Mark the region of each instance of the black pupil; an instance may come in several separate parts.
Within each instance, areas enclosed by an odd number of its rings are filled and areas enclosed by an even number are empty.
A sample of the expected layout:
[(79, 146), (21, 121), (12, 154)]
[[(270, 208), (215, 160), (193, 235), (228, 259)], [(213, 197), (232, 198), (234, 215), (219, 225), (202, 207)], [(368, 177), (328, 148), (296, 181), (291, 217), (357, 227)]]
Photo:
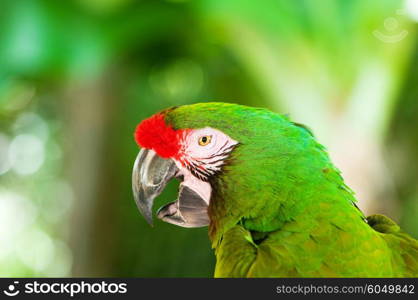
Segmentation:
[(205, 136), (203, 137), (202, 138), (202, 142), (205, 143), (207, 142), (207, 137)]

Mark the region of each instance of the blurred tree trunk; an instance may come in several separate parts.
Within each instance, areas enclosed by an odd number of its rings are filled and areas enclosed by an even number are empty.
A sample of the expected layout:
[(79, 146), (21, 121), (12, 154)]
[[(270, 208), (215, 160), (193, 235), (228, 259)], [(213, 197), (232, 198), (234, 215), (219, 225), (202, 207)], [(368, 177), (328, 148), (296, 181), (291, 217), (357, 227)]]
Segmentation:
[(65, 92), (65, 108), (67, 115), (67, 126), (69, 140), (65, 141), (66, 145), (68, 172), (75, 194), (75, 202), (71, 225), (71, 237), (70, 244), (73, 251), (73, 276), (105, 276), (110, 275), (109, 266), (106, 262), (109, 258), (109, 251), (112, 246), (109, 242), (113, 233), (110, 217), (104, 223), (102, 217), (108, 217), (109, 201), (112, 188), (107, 179), (111, 173), (107, 159), (106, 142), (106, 133), (110, 124), (109, 120), (112, 110), (113, 103), (108, 95), (108, 86), (105, 79), (101, 78), (93, 81), (86, 81), (76, 80), (70, 83)]

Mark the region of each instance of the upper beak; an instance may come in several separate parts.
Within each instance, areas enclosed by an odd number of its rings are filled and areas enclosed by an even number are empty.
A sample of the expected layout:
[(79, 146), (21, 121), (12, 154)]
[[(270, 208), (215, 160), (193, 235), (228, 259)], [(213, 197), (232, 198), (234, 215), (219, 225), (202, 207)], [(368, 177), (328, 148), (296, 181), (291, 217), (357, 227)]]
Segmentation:
[[(136, 159), (133, 170), (132, 179), (133, 190), (135, 201), (139, 210), (149, 224), (152, 225), (152, 208), (154, 200), (163, 190), (166, 185), (173, 177), (180, 176), (179, 171), (174, 161), (170, 159), (164, 159), (160, 157), (152, 150), (142, 149)], [(180, 190), (178, 200), (164, 206), (158, 210), (157, 216), (164, 221), (170, 223), (184, 227), (199, 227), (209, 225), (209, 218), (207, 213), (208, 203), (199, 195), (203, 194), (195, 187), (196, 190), (190, 187), (183, 181), (180, 186)]]
[(152, 150), (142, 149), (135, 160), (132, 177), (132, 183), (134, 198), (139, 210), (149, 224), (153, 225), (152, 214), (152, 208), (154, 200), (163, 190), (169, 180), (173, 178), (178, 170), (174, 162), (170, 159), (162, 159)]

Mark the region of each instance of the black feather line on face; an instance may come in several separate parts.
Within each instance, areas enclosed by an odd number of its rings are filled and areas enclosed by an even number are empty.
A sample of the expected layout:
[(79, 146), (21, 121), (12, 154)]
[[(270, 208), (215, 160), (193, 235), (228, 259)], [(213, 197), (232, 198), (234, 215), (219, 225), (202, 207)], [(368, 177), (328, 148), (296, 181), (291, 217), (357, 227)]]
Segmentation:
[[(225, 160), (225, 158), (221, 158), (223, 159), (219, 159), (211, 162), (211, 164), (215, 164), (222, 161), (223, 163)], [(226, 155), (229, 153), (224, 154)]]
[(228, 147), (224, 149), (223, 153), (225, 154), (229, 154), (238, 144), (234, 144), (236, 145), (231, 145)]
[(203, 172), (204, 171), (195, 165), (197, 164), (191, 163), (186, 166), (189, 171), (196, 177), (203, 181), (207, 182), (208, 180), (209, 175), (211, 175), (210, 173), (206, 174)]
[(234, 148), (234, 147), (238, 145), (238, 144), (234, 145), (230, 145), (229, 147), (225, 148), (223, 152), (219, 153), (219, 151), (216, 153), (208, 157), (201, 158), (198, 160), (194, 160), (198, 162), (203, 162), (200, 160), (211, 159), (217, 157), (224, 156), (230, 154)]
[[(203, 181), (208, 182), (210, 178), (220, 172), (221, 168), (228, 159), (229, 155), (238, 144), (230, 146), (226, 148), (219, 154), (220, 150), (227, 144), (224, 144), (219, 151), (215, 154), (211, 156), (204, 158), (196, 159), (190, 158), (192, 159), (186, 161), (186, 166), (189, 171), (196, 177)], [(202, 160), (208, 159), (212, 159), (216, 157), (223, 157), (217, 160), (206, 163)], [(214, 170), (210, 168), (211, 166), (215, 167), (214, 165), (220, 162), (224, 162), (220, 165), (216, 166), (220, 170)]]
[(201, 164), (202, 165), (197, 165), (193, 162), (192, 161), (191, 165), (193, 168), (194, 169), (199, 173), (205, 176), (207, 176), (211, 175), (211, 172), (208, 170), (204, 168), (205, 169), (203, 169), (199, 167), (203, 165)]
[(202, 173), (199, 169), (195, 168), (189, 168), (190, 171), (194, 176), (203, 181), (206, 182), (208, 181), (208, 176)]
[(218, 150), (218, 152), (222, 151), (224, 147), (228, 144), (228, 141), (226, 141), (222, 147)]

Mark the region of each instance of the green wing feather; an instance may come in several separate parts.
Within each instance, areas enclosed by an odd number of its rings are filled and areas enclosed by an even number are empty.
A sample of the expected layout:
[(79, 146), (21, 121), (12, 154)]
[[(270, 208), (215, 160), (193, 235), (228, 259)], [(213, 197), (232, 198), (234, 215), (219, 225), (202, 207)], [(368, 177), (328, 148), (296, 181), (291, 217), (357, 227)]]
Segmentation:
[(215, 277), (418, 277), (418, 241), (401, 231), (393, 221), (383, 215), (374, 215), (367, 218), (367, 222), (358, 219), (358, 214), (353, 213), (352, 218), (342, 222), (337, 217), (333, 218), (326, 214), (322, 216), (331, 221), (324, 224), (320, 217), (306, 222), (309, 217), (297, 219), (285, 225), (282, 230), (270, 233), (259, 243), (253, 239), (254, 233), (247, 230), (241, 225), (237, 225), (226, 232), (216, 251), (217, 261)]

